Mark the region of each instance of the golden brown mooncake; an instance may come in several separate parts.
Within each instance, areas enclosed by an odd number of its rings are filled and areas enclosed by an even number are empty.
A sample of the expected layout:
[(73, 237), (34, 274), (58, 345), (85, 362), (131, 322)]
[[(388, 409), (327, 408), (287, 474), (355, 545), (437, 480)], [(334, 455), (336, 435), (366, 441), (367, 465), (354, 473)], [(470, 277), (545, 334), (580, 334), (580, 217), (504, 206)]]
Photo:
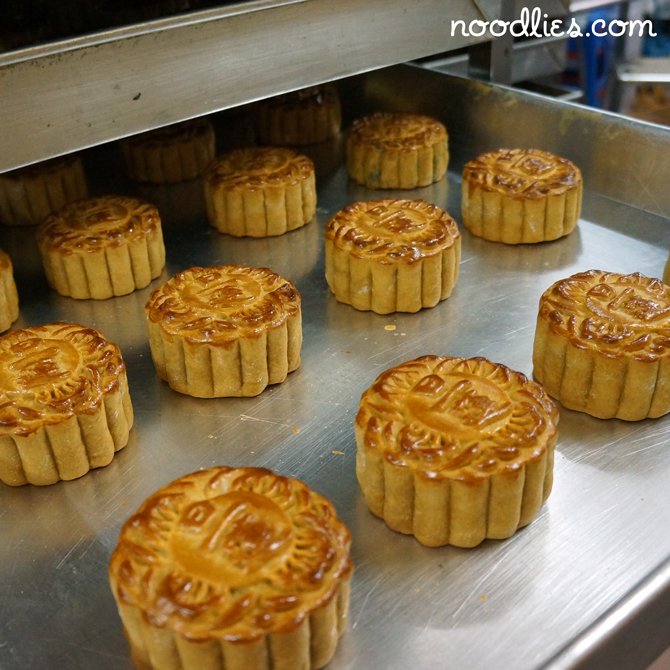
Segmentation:
[(165, 264), (165, 253), (160, 216), (157, 209), (152, 205), (136, 198), (108, 195), (70, 203), (45, 219), (37, 230), (36, 236), (48, 283), (61, 295), (82, 299), (101, 299), (128, 294), (137, 289), (146, 287), (152, 280), (160, 275)]
[(429, 116), (405, 113), (379, 112), (354, 120), (347, 133), (345, 150), (347, 170), (350, 178), (359, 184), (374, 189), (411, 189), (428, 185), (440, 180), (446, 173), (449, 159), (447, 130), (441, 122)]
[(184, 394), (199, 397), (256, 396), (269, 385), (283, 382), (288, 374), (299, 367), (302, 335), (300, 294), (292, 283), (268, 269), (243, 266), (225, 265), (210, 267), (194, 267), (177, 274), (152, 294), (146, 306), (151, 353), (159, 377), (167, 382), (171, 388)]
[(394, 530), (415, 536), (418, 541), (428, 546), (454, 545), (473, 548), (485, 539), (504, 539), (531, 522), (550, 493), (553, 480), (553, 458), (557, 435), (558, 412), (555, 405), (541, 387), (518, 372), (483, 358), (466, 359), (443, 356), (424, 356), (385, 371), (362, 396), (355, 424), (357, 451), (357, 477), (369, 509)]
[(154, 670), (317, 670), (329, 662), (346, 626), (352, 568), (349, 531), (338, 518), (331, 503), (296, 479), (280, 476), (266, 469), (217, 467), (183, 476), (150, 496), (123, 527), (109, 565), (110, 582), (136, 666)]
[(601, 418), (617, 418), (631, 421), (658, 417), (670, 412), (670, 288), (659, 280), (648, 278), (638, 273), (626, 275), (590, 269), (559, 280), (547, 289), (540, 298), (533, 352), (533, 374), (549, 393), (566, 407)]
[(463, 171), (462, 190), (462, 224), (473, 234), (488, 240), (511, 244), (534, 243), (552, 240), (565, 236), (575, 228), (581, 212), (583, 184), (580, 169), (569, 160), (538, 149), (502, 149), (480, 155), (466, 164)]
[(4, 331), (10, 328), (11, 324), (18, 319), (19, 309), (18, 295), (13, 273), (13, 266), (9, 255), (0, 249), (0, 332)]
[(662, 278), (664, 283), (670, 285), (670, 254), (669, 256), (664, 267), (663, 276)]
[(300, 227), (310, 222), (316, 213), (316, 193), (314, 165), (310, 159), (288, 148), (274, 147), (247, 147), (233, 150), (213, 162), (205, 176), (205, 199), (210, 224), (220, 232), (236, 236), (264, 237), (278, 235)]
[(127, 174), (133, 180), (157, 184), (175, 183), (192, 180), (200, 176), (215, 157), (216, 145), (214, 128), (208, 118), (201, 117), (130, 137), (121, 141), (121, 147), (125, 162)]
[(337, 87), (333, 84), (324, 84), (269, 98), (258, 105), (257, 122), (257, 131), (259, 142), (267, 145), (290, 146), (307, 145), (322, 142), (335, 136), (341, 131), (341, 105)]
[(126, 446), (133, 421), (133, 413), (124, 363), (118, 346), (108, 341), (94, 329), (70, 323), (51, 323), (29, 328), (10, 331), (0, 338), (0, 480), (13, 487), (26, 484), (47, 485), (80, 477), (92, 469), (109, 465), (117, 451)]
[(0, 174), (0, 222), (12, 226), (34, 225), (39, 223), (48, 215), (70, 202), (87, 196), (87, 186), (81, 159), (73, 154), (50, 160), (6, 173)]
[(414, 312), (426, 307), (432, 307), (452, 293), (458, 276), (461, 251), (461, 240), (457, 225), (450, 215), (437, 206), (421, 200), (389, 200), (354, 202), (336, 214), (327, 224), (325, 234), (326, 281), (337, 300), (361, 310), (370, 310), (380, 314), (395, 312)]

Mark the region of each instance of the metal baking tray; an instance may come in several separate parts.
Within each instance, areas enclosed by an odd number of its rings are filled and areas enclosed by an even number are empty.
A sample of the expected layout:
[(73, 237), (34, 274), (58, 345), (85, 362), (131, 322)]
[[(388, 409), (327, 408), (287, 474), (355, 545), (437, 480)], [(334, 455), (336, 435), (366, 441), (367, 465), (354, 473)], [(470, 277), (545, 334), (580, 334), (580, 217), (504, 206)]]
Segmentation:
[[(464, 80), (409, 66), (400, 66), (340, 81), (347, 118), (377, 108), (413, 109), (439, 115), (450, 128), (452, 157), (449, 179), (412, 192), (372, 192), (349, 183), (341, 164), (341, 143), (309, 150), (317, 164), (319, 205), (314, 222), (279, 238), (252, 240), (223, 236), (207, 225), (199, 183), (146, 189), (123, 181), (117, 153), (109, 146), (85, 152), (86, 169), (97, 178), (95, 189), (134, 192), (157, 203), (163, 216), (168, 262), (164, 275), (147, 289), (106, 301), (78, 301), (57, 296), (45, 282), (30, 229), (1, 229), (0, 244), (13, 255), (21, 302), (20, 327), (55, 320), (71, 320), (96, 327), (122, 347), (137, 421), (128, 444), (107, 468), (50, 487), (0, 488), (0, 667), (6, 670), (29, 668), (130, 669), (129, 653), (107, 580), (107, 565), (122, 523), (150, 493), (189, 471), (220, 464), (264, 466), (301, 479), (331, 500), (353, 533), (354, 574), (350, 621), (331, 666), (332, 670), (468, 668), (642, 668), (670, 643), (670, 452), (667, 447), (670, 417), (630, 423), (561, 410), (553, 492), (535, 522), (506, 541), (487, 541), (475, 549), (429, 548), (392, 531), (367, 511), (355, 479), (353, 423), (360, 395), (383, 369), (426, 353), (487, 357), (529, 374), (538, 296), (555, 280), (591, 268), (660, 276), (670, 248), (670, 131), (515, 91)], [(464, 231), (461, 275), (451, 298), (417, 314), (375, 315), (335, 302), (324, 281), (323, 228), (330, 215), (351, 201), (379, 197), (419, 197), (438, 203), (460, 219), (460, 168), (479, 151), (503, 145), (538, 146), (567, 155), (582, 166), (587, 187), (582, 218), (576, 231), (561, 241), (529, 246), (507, 246), (481, 240)], [(304, 342), (301, 367), (284, 382), (251, 399), (196, 399), (176, 393), (156, 377), (148, 348), (143, 307), (151, 291), (169, 276), (192, 265), (231, 262), (268, 266), (294, 280), (303, 296)], [(247, 112), (240, 109), (236, 116), (217, 119), (223, 147)]]

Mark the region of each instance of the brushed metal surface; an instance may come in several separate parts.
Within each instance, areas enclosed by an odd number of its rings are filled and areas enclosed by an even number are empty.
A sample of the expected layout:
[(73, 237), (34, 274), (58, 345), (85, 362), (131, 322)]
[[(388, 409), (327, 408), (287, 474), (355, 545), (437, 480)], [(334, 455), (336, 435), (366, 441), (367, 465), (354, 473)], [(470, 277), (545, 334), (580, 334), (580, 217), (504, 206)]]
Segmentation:
[[(334, 670), (378, 668), (404, 670), (574, 667), (598, 646), (613, 650), (656, 597), (667, 606), (670, 505), (670, 417), (633, 423), (606, 421), (561, 409), (554, 490), (535, 522), (508, 540), (486, 542), (476, 549), (427, 548), (390, 530), (367, 511), (355, 480), (353, 422), (360, 394), (385, 368), (425, 353), (484, 356), (529, 374), (538, 297), (549, 284), (576, 271), (595, 268), (660, 276), (670, 247), (670, 219), (587, 191), (582, 218), (576, 232), (557, 242), (531, 246), (504, 246), (476, 238), (464, 231), (461, 273), (452, 298), (419, 314), (379, 316), (339, 304), (329, 295), (323, 275), (323, 228), (329, 216), (352, 200), (409, 195), (437, 202), (460, 218), (459, 167), (483, 140), (473, 132), (454, 141), (453, 170), (446, 181), (411, 192), (372, 192), (348, 183), (343, 170), (320, 169), (318, 183), (319, 202), (316, 219), (304, 228), (274, 239), (246, 240), (220, 235), (207, 225), (197, 183), (147, 191), (106, 177), (116, 172), (115, 155), (94, 150), (85, 156), (89, 169), (99, 166), (104, 188), (136, 192), (155, 201), (163, 214), (168, 262), (164, 275), (147, 289), (109, 301), (74, 301), (49, 291), (35, 255), (31, 230), (0, 229), (0, 243), (14, 258), (21, 300), (19, 327), (63, 318), (94, 326), (121, 345), (126, 362), (137, 421), (129, 444), (109, 466), (77, 480), (48, 487), (0, 488), (0, 667), (9, 670), (28, 668), (91, 668), (117, 670), (130, 667), (128, 651), (105, 573), (121, 524), (151, 492), (188, 471), (219, 464), (266, 466), (301, 479), (332, 500), (352, 532), (355, 566), (350, 623), (330, 667)], [(151, 290), (168, 276), (191, 265), (227, 262), (266, 265), (295, 280), (303, 296), (304, 340), (302, 368), (256, 398), (202, 400), (176, 394), (156, 378), (146, 340), (143, 307)], [(411, 85), (400, 69), (352, 80), (352, 93), (381, 91), (396, 80), (396, 107), (413, 98), (417, 110), (428, 111), (433, 102), (421, 98), (423, 75), (410, 68)], [(640, 668), (670, 642), (667, 620), (655, 620), (645, 642), (632, 640), (626, 669)], [(488, 119), (487, 99), (476, 84), (456, 83), (454, 94), (482, 102), (481, 119)], [(519, 95), (511, 108), (522, 117), (540, 114), (531, 97)], [(503, 139), (524, 142), (526, 126)], [(554, 141), (550, 114), (545, 125), (545, 143)], [(643, 136), (649, 127), (639, 124), (636, 131)], [(604, 150), (594, 141), (591, 152)]]
[[(426, 71), (409, 66), (399, 66), (381, 70), (355, 80), (357, 84), (354, 107), (368, 110), (394, 108), (410, 111), (418, 104), (427, 112), (445, 120), (450, 131), (451, 167), (459, 172), (466, 160), (479, 153), (505, 146), (540, 147), (568, 157), (581, 167), (588, 189), (613, 199), (666, 217), (670, 216), (670, 133), (666, 127), (643, 122), (573, 103), (514, 89)], [(398, 91), (411, 91), (411, 95), (398, 95)]]
[(617, 77), (621, 82), (628, 83), (670, 83), (670, 58), (642, 58), (630, 63), (623, 63), (617, 67)]
[[(537, 38), (539, 39), (513, 43), (510, 50), (511, 66), (511, 83), (516, 83), (560, 73), (565, 70), (566, 58), (566, 38)], [(468, 52), (459, 52), (455, 54), (437, 58), (431, 61), (422, 61), (422, 66), (449, 74), (468, 76)]]
[(314, 84), (456, 48), (483, 39), (450, 34), (450, 18), (457, 17), (468, 21), (482, 17), (473, 0), (311, 0), (267, 0), (238, 4), (59, 42), (53, 45), (9, 53), (0, 58), (0, 172), (138, 132)]

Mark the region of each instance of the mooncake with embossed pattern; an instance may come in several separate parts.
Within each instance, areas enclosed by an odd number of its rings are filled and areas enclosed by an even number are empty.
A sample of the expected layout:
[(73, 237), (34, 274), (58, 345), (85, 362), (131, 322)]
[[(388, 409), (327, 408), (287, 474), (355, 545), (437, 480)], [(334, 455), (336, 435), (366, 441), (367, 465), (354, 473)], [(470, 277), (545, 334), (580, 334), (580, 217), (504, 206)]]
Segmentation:
[(461, 252), (461, 240), (457, 225), (449, 214), (437, 206), (421, 200), (377, 200), (352, 203), (336, 214), (327, 224), (325, 234), (326, 281), (337, 300), (361, 310), (370, 310), (380, 314), (395, 312), (415, 312), (423, 308), (434, 306), (451, 295), (458, 277)]
[(58, 481), (78, 478), (92, 469), (109, 465), (117, 451), (126, 446), (133, 421), (133, 412), (128, 386), (125, 365), (119, 348), (94, 329), (71, 323), (52, 323), (44, 325), (11, 331), (0, 338), (0, 480), (12, 486), (28, 484), (49, 485)]
[(157, 184), (175, 183), (192, 180), (201, 175), (214, 158), (216, 151), (216, 142), (214, 129), (210, 120), (205, 117), (201, 117), (130, 137), (121, 141), (121, 148), (128, 176), (133, 180)]
[(278, 147), (247, 147), (233, 150), (215, 161), (205, 173), (205, 199), (210, 224), (220, 232), (236, 236), (264, 237), (280, 235), (303, 226), (311, 221), (316, 211), (316, 193), (314, 165), (309, 158), (290, 149)]
[(346, 627), (352, 569), (349, 531), (337, 517), (332, 504), (296, 479), (280, 476), (266, 469), (217, 467), (183, 476), (150, 496), (123, 527), (109, 567), (110, 582), (136, 666), (156, 670), (314, 670), (324, 667), (331, 659)]
[(12, 323), (17, 320), (19, 313), (19, 309), (18, 294), (14, 278), (12, 260), (6, 252), (0, 250), (0, 332), (9, 329)]
[(276, 96), (263, 101), (258, 105), (257, 124), (258, 141), (263, 144), (283, 146), (296, 146), (322, 142), (337, 135), (341, 127), (341, 107), (338, 89), (334, 84), (323, 84)]
[(580, 169), (569, 160), (539, 149), (501, 149), (478, 156), (464, 165), (462, 185), (462, 224), (473, 234), (488, 240), (512, 244), (544, 242), (562, 237), (573, 231), (581, 213), (583, 183)]
[(293, 283), (268, 269), (226, 265), (209, 267), (194, 267), (179, 273), (153, 292), (146, 306), (151, 352), (158, 375), (176, 391), (196, 397), (254, 396), (262, 392), (268, 384), (283, 382), (288, 374), (299, 367), (302, 336), (300, 295)]
[(87, 185), (82, 162), (76, 154), (71, 154), (32, 165), (16, 170), (0, 174), (0, 222), (6, 225), (15, 226), (34, 225), (39, 223), (48, 215), (68, 203), (87, 196)]
[(82, 299), (101, 299), (128, 294), (137, 289), (146, 287), (152, 280), (160, 275), (165, 264), (165, 253), (160, 216), (155, 206), (136, 198), (111, 195), (72, 202), (51, 215), (38, 227), (36, 236), (48, 283), (61, 295)]
[(533, 350), (533, 374), (549, 393), (566, 407), (601, 418), (617, 418), (631, 421), (658, 417), (670, 412), (670, 288), (659, 280), (648, 278), (638, 273), (626, 274), (589, 270), (558, 281), (548, 288), (540, 298)]
[(355, 422), (357, 453), (356, 470), (359, 483), (370, 511), (384, 520), (389, 527), (401, 533), (410, 534), (427, 546), (455, 545), (461, 547), (474, 547), (486, 539), (506, 539), (533, 520), (552, 489), (554, 451), (557, 438), (558, 411), (554, 403), (540, 386), (520, 373), (481, 357), (468, 359), (443, 356), (425, 356), (384, 371), (362, 396)]
[(348, 130), (345, 145), (347, 173), (355, 182), (372, 189), (411, 189), (429, 185), (440, 180), (446, 174), (449, 158), (447, 129), (441, 122), (427, 115), (393, 112), (378, 112), (355, 120)]

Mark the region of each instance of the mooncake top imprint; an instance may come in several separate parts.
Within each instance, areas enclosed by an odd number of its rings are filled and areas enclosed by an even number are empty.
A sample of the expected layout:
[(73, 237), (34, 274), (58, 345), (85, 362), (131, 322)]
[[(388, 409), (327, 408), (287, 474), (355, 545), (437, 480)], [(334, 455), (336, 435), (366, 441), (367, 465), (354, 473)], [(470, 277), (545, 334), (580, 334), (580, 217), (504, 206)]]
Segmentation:
[(535, 149), (501, 149), (496, 151), (485, 153), (465, 164), (463, 176), (464, 182), (475, 184), (483, 189), (500, 193), (508, 196), (533, 199), (564, 193), (568, 190), (578, 187), (582, 180), (581, 173), (575, 164), (568, 160), (546, 151)]
[(120, 600), (141, 609), (154, 624), (175, 631), (191, 640), (221, 639), (233, 642), (252, 642), (271, 632), (287, 632), (294, 629), (314, 610), (326, 604), (336, 595), (340, 579), (346, 579), (352, 571), (349, 531), (337, 517), (332, 504), (296, 479), (280, 476), (266, 469), (218, 467), (184, 476), (150, 496), (124, 526), (110, 564), (111, 582)]
[(224, 265), (208, 267), (194, 267), (179, 273), (153, 292), (146, 306), (148, 318), (167, 332), (200, 342), (214, 344), (224, 344), (242, 337), (255, 337), (269, 327), (279, 326), (290, 316), (300, 311), (300, 295), (293, 283), (267, 268), (255, 268), (244, 266)]
[(649, 278), (637, 273), (627, 275), (596, 270), (588, 270), (558, 281), (545, 291), (540, 300), (539, 316), (548, 320), (553, 331), (569, 339), (572, 344), (580, 348), (596, 350), (609, 357), (629, 356), (641, 360), (655, 360), (670, 353), (670, 288), (658, 279)]
[(540, 458), (557, 433), (558, 411), (554, 403), (539, 385), (520, 373), (481, 357), (468, 359), (429, 355), (410, 361), (385, 371), (362, 396), (356, 423), (365, 433), (365, 445), (382, 449), (382, 456), (393, 465), (407, 467), (430, 479), (476, 480), (506, 471), (517, 471), (525, 462)]
[(338, 248), (346, 249), (355, 256), (390, 263), (400, 261), (411, 263), (436, 254), (453, 245), (460, 234), (456, 222), (449, 214), (437, 206), (421, 200), (399, 200), (387, 199), (351, 203), (336, 214), (328, 223), (326, 229), (326, 239), (332, 240)]
[(37, 231), (37, 238), (41, 248), (49, 249), (64, 254), (95, 252), (105, 248), (122, 246), (130, 243), (135, 239), (141, 239), (151, 232), (160, 228), (161, 222), (157, 208), (153, 205), (133, 197), (109, 195), (75, 201), (63, 207), (43, 221)]
[(118, 388), (120, 376), (126, 371), (119, 347), (109, 342), (96, 330), (76, 324), (59, 322), (10, 331), (0, 338), (0, 434), (28, 435), (46, 424), (60, 423), (77, 414), (93, 414), (104, 401), (104, 396)]

